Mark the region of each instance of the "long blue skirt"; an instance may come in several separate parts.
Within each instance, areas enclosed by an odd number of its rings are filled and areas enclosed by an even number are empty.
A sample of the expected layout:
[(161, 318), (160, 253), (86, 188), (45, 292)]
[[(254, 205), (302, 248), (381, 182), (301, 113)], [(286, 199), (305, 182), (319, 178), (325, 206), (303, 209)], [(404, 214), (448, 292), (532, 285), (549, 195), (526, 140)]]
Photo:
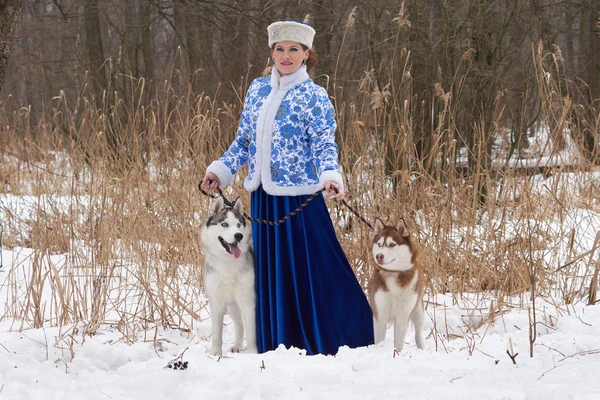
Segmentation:
[[(275, 349), (281, 344), (305, 349), (308, 354), (336, 354), (340, 346), (346, 345), (352, 348), (369, 345), (374, 342), (372, 311), (337, 238), (323, 196), (317, 196), (307, 207), (284, 223), (275, 227), (261, 223), (252, 222), (252, 228), (255, 256), (257, 306), (256, 310), (257, 332), (257, 345), (260, 353)], [(260, 186), (251, 196), (251, 217), (276, 221), (288, 214), (302, 204), (310, 196), (273, 196), (266, 193)]]

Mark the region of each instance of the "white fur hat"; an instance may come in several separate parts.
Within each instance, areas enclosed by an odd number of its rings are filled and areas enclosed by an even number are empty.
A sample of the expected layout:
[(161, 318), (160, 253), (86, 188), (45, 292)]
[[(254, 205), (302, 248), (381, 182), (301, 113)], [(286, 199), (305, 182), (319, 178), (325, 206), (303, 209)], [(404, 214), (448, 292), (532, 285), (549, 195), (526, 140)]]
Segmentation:
[(281, 21), (270, 24), (267, 29), (269, 38), (268, 42), (270, 48), (275, 43), (288, 40), (300, 43), (311, 49), (313, 44), (313, 39), (316, 32), (312, 27), (304, 23), (293, 21)]

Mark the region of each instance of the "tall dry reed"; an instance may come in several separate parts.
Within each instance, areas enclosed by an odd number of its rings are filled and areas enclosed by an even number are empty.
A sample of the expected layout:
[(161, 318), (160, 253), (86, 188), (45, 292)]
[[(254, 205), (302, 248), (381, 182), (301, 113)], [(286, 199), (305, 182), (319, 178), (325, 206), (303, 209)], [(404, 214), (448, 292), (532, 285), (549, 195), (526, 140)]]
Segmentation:
[[(7, 201), (19, 201), (28, 212), (18, 215), (10, 203), (2, 204), (5, 248), (32, 248), (27, 268), (17, 265), (7, 272), (5, 309), (0, 311), (0, 318), (12, 318), (16, 329), (54, 325), (83, 324), (90, 335), (108, 323), (132, 341), (138, 332), (159, 326), (189, 330), (204, 316), (199, 229), (210, 201), (195, 189), (209, 162), (219, 156), (234, 137), (247, 81), (240, 82), (240, 100), (228, 105), (202, 95), (178, 94), (168, 82), (154, 90), (155, 98), (143, 102), (147, 83), (141, 79), (129, 103), (105, 93), (101, 109), (82, 92), (77, 104), (67, 104), (64, 94), (57, 95), (48, 105), (42, 121), (31, 121), (29, 109), (10, 97), (0, 109), (1, 149), (0, 188)], [(422, 247), (422, 261), (428, 278), (428, 294), (449, 293), (459, 302), (464, 293), (479, 293), (494, 300), (485, 315), (500, 316), (514, 296), (549, 299), (561, 304), (582, 301), (587, 294), (595, 301), (595, 291), (589, 291), (592, 278), (597, 281), (598, 245), (589, 246), (589, 233), (578, 231), (581, 222), (578, 210), (599, 211), (598, 176), (589, 173), (597, 159), (577, 160), (578, 164), (549, 169), (543, 164), (511, 169), (508, 162), (510, 143), (501, 140), (508, 124), (500, 107), (494, 114), (493, 132), (486, 131), (487, 124), (474, 123), (469, 134), (478, 144), (465, 152), (466, 134), (456, 125), (464, 82), (469, 74), (468, 53), (451, 89), (436, 86), (435, 109), (430, 112), (437, 128), (427, 134), (431, 144), (427, 154), (420, 154), (415, 143), (419, 122), (412, 119), (423, 102), (411, 91), (410, 54), (400, 50), (393, 56), (397, 67), (388, 82), (377, 82), (371, 72), (366, 73), (353, 102), (337, 101), (339, 157), (345, 173), (348, 201), (369, 220), (380, 218), (393, 222), (403, 217)], [(549, 127), (547, 156), (558, 155), (568, 143), (565, 132), (572, 138), (584, 137), (581, 126), (600, 126), (598, 110), (583, 114), (573, 123), (574, 108), (569, 94), (557, 89), (560, 82), (548, 75), (540, 48), (535, 75), (545, 122)], [(335, 201), (328, 203), (341, 242), (361, 284), (365, 288), (372, 268), (370, 252), (371, 231), (360, 221)], [(230, 197), (241, 196), (247, 207), (249, 195), (242, 190), (240, 178), (227, 192)], [(334, 83), (336, 98), (344, 98)]]

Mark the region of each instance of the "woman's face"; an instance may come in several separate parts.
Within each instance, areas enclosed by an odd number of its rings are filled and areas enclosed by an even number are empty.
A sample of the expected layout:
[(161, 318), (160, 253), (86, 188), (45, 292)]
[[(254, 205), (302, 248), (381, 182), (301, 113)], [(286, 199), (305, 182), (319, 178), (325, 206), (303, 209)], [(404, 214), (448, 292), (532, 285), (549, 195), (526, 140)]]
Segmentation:
[(308, 59), (310, 50), (303, 50), (302, 44), (292, 41), (283, 41), (275, 43), (271, 51), (271, 55), (281, 76), (293, 73), (301, 66), (304, 59)]

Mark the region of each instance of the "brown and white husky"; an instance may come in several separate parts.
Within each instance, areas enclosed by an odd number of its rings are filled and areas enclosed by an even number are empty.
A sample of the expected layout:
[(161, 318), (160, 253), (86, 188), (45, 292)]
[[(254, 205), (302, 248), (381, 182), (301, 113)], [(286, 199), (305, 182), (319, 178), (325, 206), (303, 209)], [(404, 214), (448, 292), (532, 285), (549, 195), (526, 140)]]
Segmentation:
[(381, 220), (377, 219), (374, 228), (375, 234), (372, 245), (372, 254), (376, 265), (368, 285), (369, 301), (374, 315), (374, 334), (375, 344), (384, 340), (388, 323), (394, 323), (394, 346), (399, 353), (402, 349), (409, 324), (411, 319), (415, 327), (415, 340), (418, 348), (423, 349), (423, 338), (422, 333), (424, 316), (423, 301), (424, 281), (423, 270), (419, 262), (417, 245), (407, 230), (403, 220), (398, 221), (395, 226), (386, 226)]

